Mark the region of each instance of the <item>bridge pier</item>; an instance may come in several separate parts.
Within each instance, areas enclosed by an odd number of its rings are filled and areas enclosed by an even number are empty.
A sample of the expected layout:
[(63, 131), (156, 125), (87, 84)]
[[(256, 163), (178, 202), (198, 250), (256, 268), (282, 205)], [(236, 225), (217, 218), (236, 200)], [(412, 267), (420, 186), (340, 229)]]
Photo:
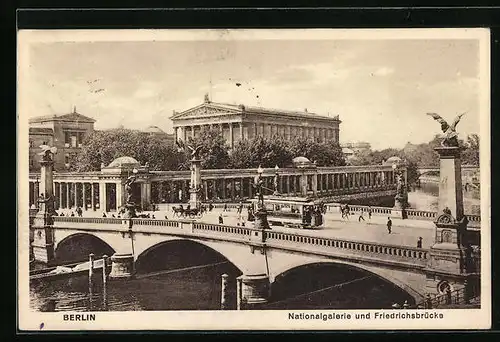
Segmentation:
[(135, 265), (134, 258), (133, 254), (129, 253), (119, 254), (121, 253), (116, 253), (111, 257), (112, 267), (109, 277), (111, 279), (129, 279), (135, 276)]
[(265, 274), (245, 275), (245, 274), (237, 278), (237, 310), (244, 310), (259, 309), (260, 307), (268, 302), (270, 295), (270, 282), (269, 277)]

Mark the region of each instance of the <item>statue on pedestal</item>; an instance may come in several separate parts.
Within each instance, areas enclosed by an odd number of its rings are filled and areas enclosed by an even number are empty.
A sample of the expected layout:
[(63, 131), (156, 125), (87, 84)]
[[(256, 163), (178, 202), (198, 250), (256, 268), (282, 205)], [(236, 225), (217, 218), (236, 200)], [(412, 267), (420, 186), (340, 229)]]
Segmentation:
[(256, 193), (258, 200), (257, 205), (259, 208), (263, 208), (264, 206), (264, 201), (263, 192), (262, 185), (263, 187), (263, 182), (261, 174), (259, 173), (254, 179), (254, 183), (253, 185), (256, 191)]
[(441, 124), (441, 128), (443, 133), (443, 139), (441, 143), (442, 147), (457, 147), (459, 146), (457, 137), (458, 135), (455, 129), (457, 125), (460, 121), (462, 116), (466, 114), (465, 112), (458, 115), (455, 119), (451, 125), (450, 125), (439, 115), (435, 113), (426, 113)]
[(133, 176), (129, 176), (125, 182), (125, 188), (127, 195), (126, 204), (134, 204), (133, 199), (132, 184), (136, 181), (136, 177), (135, 175)]

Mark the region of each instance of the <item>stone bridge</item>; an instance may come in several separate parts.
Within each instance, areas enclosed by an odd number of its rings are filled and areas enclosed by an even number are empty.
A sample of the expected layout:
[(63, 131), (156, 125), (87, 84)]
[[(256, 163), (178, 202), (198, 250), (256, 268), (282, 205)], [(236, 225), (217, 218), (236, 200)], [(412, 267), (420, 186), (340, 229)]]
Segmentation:
[(188, 240), (205, 246), (216, 252), (225, 258), (241, 271), (243, 279), (243, 290), (246, 294), (248, 303), (266, 302), (273, 283), (277, 277), (293, 269), (319, 263), (328, 263), (341, 264), (368, 272), (394, 284), (408, 293), (416, 302), (420, 302), (428, 292), (438, 291), (437, 280), (431, 277), (430, 288), (427, 268), (429, 261), (429, 250), (417, 248), (358, 241), (312, 236), (305, 230), (292, 230), (285, 232), (205, 223), (188, 220), (171, 221), (167, 220), (63, 217), (53, 217), (52, 227), (38, 228), (34, 227), (34, 240), (32, 244), (36, 260), (49, 262), (57, 256), (60, 249), (66, 244), (77, 244), (82, 237), (93, 236), (108, 245), (115, 253), (112, 259), (113, 264), (111, 276), (124, 277), (132, 276), (135, 271), (135, 264), (149, 252), (168, 242)]

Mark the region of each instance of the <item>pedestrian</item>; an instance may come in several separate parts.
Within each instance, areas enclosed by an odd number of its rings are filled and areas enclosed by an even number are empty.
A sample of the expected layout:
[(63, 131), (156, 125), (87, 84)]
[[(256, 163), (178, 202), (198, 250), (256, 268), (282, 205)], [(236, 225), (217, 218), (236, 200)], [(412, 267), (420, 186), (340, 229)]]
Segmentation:
[(168, 218), (166, 214), (165, 216), (165, 220), (168, 220)]
[(392, 219), (391, 221), (390, 217), (388, 217), (387, 225), (388, 233), (391, 234), (392, 230)]
[(219, 224), (223, 224), (223, 219), (222, 214), (219, 214), (218, 220)]
[(360, 214), (358, 220), (359, 223), (361, 220), (365, 221), (365, 220), (363, 216), (363, 209), (361, 209)]
[(417, 248), (422, 248), (422, 239), (423, 241), (422, 237), (419, 237), (417, 243)]
[(368, 216), (370, 221), (371, 221), (372, 211), (371, 205), (370, 207), (369, 205), (368, 212)]
[(104, 212), (103, 211), (102, 217), (105, 218), (107, 217), (106, 213)]
[(74, 212), (71, 212), (71, 217), (75, 217), (75, 216)]
[(227, 207), (227, 203), (225, 203), (223, 208), (223, 212), (226, 212), (228, 208)]

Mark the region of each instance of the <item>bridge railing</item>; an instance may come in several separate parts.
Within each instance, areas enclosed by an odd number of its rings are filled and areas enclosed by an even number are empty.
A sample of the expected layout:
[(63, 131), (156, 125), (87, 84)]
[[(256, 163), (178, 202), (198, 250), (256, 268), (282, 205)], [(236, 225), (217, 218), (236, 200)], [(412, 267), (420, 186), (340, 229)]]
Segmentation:
[(101, 218), (83, 217), (79, 217), (53, 216), (54, 226), (60, 228), (79, 228), (87, 230), (99, 230), (103, 228), (95, 225), (105, 225), (106, 229), (113, 230), (121, 230), (128, 229), (129, 225), (129, 220), (125, 219), (115, 218)]
[(404, 262), (410, 262), (414, 264), (418, 264), (425, 265), (428, 257), (428, 251), (424, 249), (391, 245), (384, 245), (375, 243), (329, 238), (318, 237), (307, 235), (302, 235), (297, 233), (293, 233), (270, 231), (266, 231), (266, 241), (274, 241), (291, 245), (307, 246), (322, 249), (328, 251), (353, 252), (359, 254), (363, 254), (372, 258), (393, 259)]

